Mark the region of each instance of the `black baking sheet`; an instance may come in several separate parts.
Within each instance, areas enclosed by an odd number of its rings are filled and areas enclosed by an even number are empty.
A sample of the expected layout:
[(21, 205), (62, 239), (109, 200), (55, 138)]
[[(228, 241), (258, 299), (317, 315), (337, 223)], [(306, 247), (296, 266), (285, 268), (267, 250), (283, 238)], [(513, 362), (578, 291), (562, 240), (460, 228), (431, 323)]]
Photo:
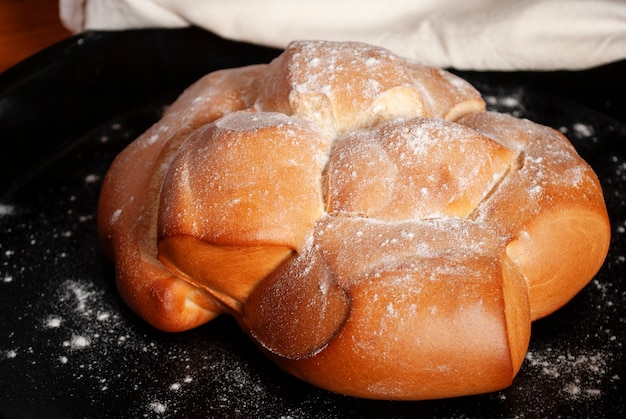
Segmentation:
[(563, 309), (533, 325), (530, 348), (522, 369), (511, 387), (496, 393), (445, 400), (413, 402), (368, 401), (329, 393), (288, 376), (264, 358), (230, 318), (223, 317), (195, 330), (177, 334), (162, 333), (144, 324), (123, 303), (115, 290), (112, 267), (99, 250), (96, 231), (96, 205), (103, 176), (115, 155), (159, 117), (165, 106), (185, 87), (204, 74), (215, 69), (268, 61), (280, 51), (224, 40), (196, 28), (177, 30), (153, 30), (85, 33), (61, 43), (0, 75), (0, 418), (103, 417), (268, 417), (277, 418), (340, 417), (444, 417), (448, 418), (621, 417), (625, 411), (626, 267), (626, 121), (623, 110), (625, 62), (588, 71), (549, 73), (500, 73), (458, 72), (482, 91), (490, 108), (547, 124), (562, 131), (595, 169), (603, 185), (612, 224), (612, 244), (607, 260), (595, 279)]

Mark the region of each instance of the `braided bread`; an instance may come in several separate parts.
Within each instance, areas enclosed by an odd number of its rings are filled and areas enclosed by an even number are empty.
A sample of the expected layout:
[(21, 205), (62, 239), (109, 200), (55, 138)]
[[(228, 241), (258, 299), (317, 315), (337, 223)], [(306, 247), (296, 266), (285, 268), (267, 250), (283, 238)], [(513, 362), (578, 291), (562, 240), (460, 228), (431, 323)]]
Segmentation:
[(561, 308), (593, 278), (608, 252), (610, 227), (598, 178), (562, 134), (550, 128), (504, 114), (487, 112), (480, 94), (469, 83), (444, 70), (422, 66), (374, 46), (353, 42), (295, 41), (272, 63), (212, 72), (193, 84), (168, 108), (160, 120), (118, 155), (106, 176), (99, 205), (99, 231), (104, 250), (115, 263), (118, 289), (127, 303), (150, 324), (167, 332), (195, 328), (222, 313), (231, 314), (261, 349), (284, 370), (315, 385), (339, 393), (378, 399), (433, 399), (494, 391), (510, 385), (523, 361), (529, 343), (531, 322)]

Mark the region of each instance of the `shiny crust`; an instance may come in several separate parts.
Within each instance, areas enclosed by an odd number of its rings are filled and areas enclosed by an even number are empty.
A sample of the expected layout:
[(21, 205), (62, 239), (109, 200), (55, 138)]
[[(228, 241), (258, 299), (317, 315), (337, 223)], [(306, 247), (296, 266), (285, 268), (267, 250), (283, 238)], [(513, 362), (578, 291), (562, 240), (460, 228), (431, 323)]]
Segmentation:
[(487, 112), (464, 117), (460, 122), (512, 148), (523, 151), (517, 168), (499, 186), (499, 193), (494, 195), (476, 210), (475, 218), (501, 227), (503, 236), (512, 238), (507, 244), (506, 253), (520, 268), (529, 282), (532, 320), (546, 316), (561, 307), (584, 287), (600, 268), (608, 251), (610, 236), (610, 227), (599, 181), (591, 168), (580, 158), (571, 144), (558, 131), (524, 120)]
[(180, 97), (164, 114), (160, 122), (154, 125), (126, 148), (114, 161), (105, 178), (98, 207), (98, 229), (104, 252), (115, 261), (117, 287), (127, 304), (152, 325), (166, 331), (177, 331), (192, 328), (214, 318), (223, 311), (214, 298), (166, 268), (157, 259), (157, 232), (156, 227), (162, 183), (167, 170), (179, 147), (191, 132), (203, 125), (234, 111), (252, 105), (260, 87), (259, 76), (266, 70), (264, 65), (217, 72), (205, 76), (184, 92)]
[(522, 364), (528, 346), (531, 321), (558, 310), (592, 279), (608, 252), (610, 228), (600, 185), (593, 172), (561, 133), (532, 122), (485, 111), (485, 102), (471, 85), (449, 72), (413, 63), (375, 46), (349, 42), (297, 41), (270, 64), (220, 71), (207, 75), (184, 92), (159, 121), (118, 156), (105, 178), (99, 209), (99, 230), (104, 250), (115, 262), (118, 287), (127, 304), (153, 326), (170, 331), (186, 330), (205, 323), (221, 313), (230, 313), (268, 356), (289, 373), (330, 391), (362, 397), (388, 399), (433, 399), (494, 391), (509, 386)]

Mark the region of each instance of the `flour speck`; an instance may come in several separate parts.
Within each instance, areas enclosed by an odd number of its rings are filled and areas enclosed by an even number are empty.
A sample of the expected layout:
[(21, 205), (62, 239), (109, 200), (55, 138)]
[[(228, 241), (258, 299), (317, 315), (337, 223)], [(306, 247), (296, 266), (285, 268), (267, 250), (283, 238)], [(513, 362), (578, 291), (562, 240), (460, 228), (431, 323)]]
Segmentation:
[(563, 395), (571, 399), (578, 398), (589, 398), (601, 396), (601, 391), (594, 386), (606, 376), (608, 357), (612, 356), (601, 352), (570, 354), (548, 348), (543, 351), (529, 351), (526, 356), (526, 367), (532, 370), (539, 377), (551, 381), (564, 383), (562, 390)]
[(110, 313), (106, 312), (101, 312), (103, 313), (99, 313), (96, 318), (97, 318), (98, 321), (104, 321), (109, 319), (110, 317)]
[(575, 123), (573, 126), (574, 133), (576, 133), (577, 134), (579, 138), (583, 138), (590, 137), (594, 135), (594, 130), (592, 126), (585, 124), (578, 122), (580, 123)]
[(85, 177), (85, 183), (89, 184), (90, 183), (96, 183), (100, 178), (100, 176), (95, 174), (90, 174)]
[(51, 316), (46, 320), (45, 325), (47, 328), (58, 328), (61, 326), (62, 320), (60, 317), (55, 316)]
[(15, 215), (15, 207), (11, 205), (4, 204), (0, 204), (0, 217), (5, 216)]
[(167, 409), (167, 405), (157, 401), (150, 403), (149, 407), (152, 412), (162, 414), (160, 413), (165, 413)]
[(83, 336), (72, 336), (71, 340), (63, 342), (63, 346), (72, 348), (73, 349), (79, 349), (87, 347), (90, 343), (89, 339)]

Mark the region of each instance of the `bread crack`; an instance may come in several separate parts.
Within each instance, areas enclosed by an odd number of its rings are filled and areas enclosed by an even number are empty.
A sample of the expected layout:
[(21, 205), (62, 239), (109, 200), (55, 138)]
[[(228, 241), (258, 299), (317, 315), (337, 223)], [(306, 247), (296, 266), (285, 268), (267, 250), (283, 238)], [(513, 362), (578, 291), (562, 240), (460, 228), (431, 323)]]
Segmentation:
[(473, 211), (467, 217), (469, 220), (476, 221), (480, 215), (481, 211), (480, 211), (484, 204), (488, 202), (491, 198), (497, 194), (502, 185), (509, 177), (511, 173), (520, 171), (523, 167), (526, 159), (526, 154), (522, 149), (517, 156), (513, 161), (513, 163), (507, 170), (503, 172), (499, 179), (495, 182), (491, 189), (486, 193), (482, 199), (477, 205)]

